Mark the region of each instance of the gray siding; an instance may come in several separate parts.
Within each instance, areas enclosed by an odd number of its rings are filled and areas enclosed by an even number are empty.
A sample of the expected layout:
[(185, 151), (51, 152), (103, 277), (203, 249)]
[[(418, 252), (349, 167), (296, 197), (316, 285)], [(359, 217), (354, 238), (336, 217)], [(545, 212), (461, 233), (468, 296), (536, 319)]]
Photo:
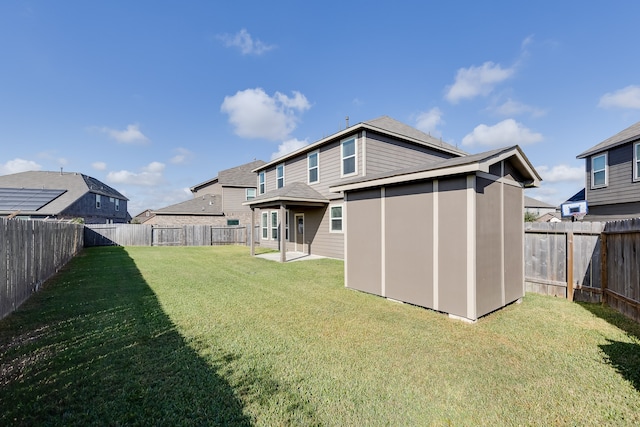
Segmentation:
[(85, 223), (90, 224), (103, 224), (110, 220), (116, 223), (125, 223), (127, 220), (127, 201), (120, 199), (119, 204), (119, 210), (116, 211), (115, 199), (111, 200), (108, 196), (101, 195), (101, 204), (100, 208), (96, 208), (96, 195), (93, 193), (86, 193), (80, 198), (61, 213), (61, 216), (68, 218), (82, 217), (85, 218)]
[(607, 187), (595, 189), (591, 189), (591, 157), (585, 158), (586, 166), (586, 195), (589, 205), (592, 206), (636, 202), (640, 202), (640, 182), (633, 182), (633, 144), (627, 144), (607, 151), (608, 169), (608, 183)]
[(222, 200), (222, 209), (225, 214), (240, 212), (249, 212), (252, 210), (247, 206), (243, 206), (243, 203), (246, 202), (246, 188), (236, 187), (223, 187)]
[(418, 146), (401, 141), (393, 140), (388, 137), (369, 132), (366, 135), (366, 173), (367, 175), (380, 173), (418, 165), (453, 157), (452, 155), (439, 152), (435, 150), (426, 147)]
[(203, 187), (199, 189), (195, 192), (193, 193), (194, 197), (196, 197), (209, 194), (214, 194), (221, 195), (222, 193), (222, 187), (217, 181), (216, 183)]
[[(387, 188), (385, 195), (385, 224), (386, 246), (385, 250), (386, 260), (385, 292), (387, 297), (425, 307), (433, 307), (433, 220), (433, 182), (423, 182), (419, 183)], [(370, 238), (362, 239), (368, 242)]]

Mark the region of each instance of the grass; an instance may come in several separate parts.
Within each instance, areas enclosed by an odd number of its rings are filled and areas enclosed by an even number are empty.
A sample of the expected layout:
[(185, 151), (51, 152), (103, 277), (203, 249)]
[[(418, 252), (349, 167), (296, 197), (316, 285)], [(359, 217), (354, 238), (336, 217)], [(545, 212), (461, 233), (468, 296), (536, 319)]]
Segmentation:
[(0, 322), (0, 425), (344, 425), (637, 425), (640, 421), (640, 326), (605, 307), (570, 303), (564, 300), (528, 294), (522, 304), (510, 306), (469, 325), (428, 310), (345, 289), (340, 261), (323, 260), (281, 264), (249, 257), (246, 247), (174, 248), (107, 248), (87, 249), (15, 313)]

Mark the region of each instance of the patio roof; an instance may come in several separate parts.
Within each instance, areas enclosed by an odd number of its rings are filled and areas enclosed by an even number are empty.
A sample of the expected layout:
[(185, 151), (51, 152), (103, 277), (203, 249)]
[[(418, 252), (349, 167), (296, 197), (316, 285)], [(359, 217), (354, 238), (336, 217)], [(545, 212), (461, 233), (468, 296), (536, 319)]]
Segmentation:
[(329, 204), (329, 200), (321, 194), (306, 184), (299, 182), (294, 182), (276, 190), (270, 191), (242, 204), (255, 208), (262, 208), (272, 206), (288, 205), (309, 206), (323, 206)]

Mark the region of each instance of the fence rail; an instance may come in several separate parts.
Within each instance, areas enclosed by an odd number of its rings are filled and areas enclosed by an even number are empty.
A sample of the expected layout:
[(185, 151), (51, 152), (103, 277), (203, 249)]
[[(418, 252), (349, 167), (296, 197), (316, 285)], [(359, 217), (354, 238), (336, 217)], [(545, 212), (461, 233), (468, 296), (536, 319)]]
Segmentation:
[[(223, 227), (207, 225), (191, 225), (165, 226), (138, 224), (104, 224), (100, 225), (85, 225), (85, 246), (105, 246), (109, 245), (130, 246), (203, 246), (236, 244), (249, 245), (250, 234), (248, 226), (233, 226)], [(257, 233), (253, 232), (254, 238), (257, 238)]]
[(37, 291), (42, 283), (54, 274), (76, 254), (83, 248), (83, 227), (79, 225), (53, 222), (35, 221), (9, 220), (0, 218), (0, 318), (3, 318), (17, 308), (33, 294)]
[(596, 222), (553, 223), (526, 223), (525, 228), (525, 285), (527, 291), (565, 297), (572, 300), (595, 302), (604, 302), (631, 318), (640, 321), (640, 260), (638, 252), (640, 245), (640, 219), (602, 223)]

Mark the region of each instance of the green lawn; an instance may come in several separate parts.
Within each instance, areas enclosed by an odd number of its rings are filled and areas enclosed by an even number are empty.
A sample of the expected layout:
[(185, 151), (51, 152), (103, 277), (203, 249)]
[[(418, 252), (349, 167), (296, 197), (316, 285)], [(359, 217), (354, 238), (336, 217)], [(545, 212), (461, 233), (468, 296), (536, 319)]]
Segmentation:
[(640, 423), (640, 326), (601, 306), (569, 303), (565, 300), (528, 294), (521, 305), (512, 305), (471, 324), (448, 319), (445, 315), (344, 288), (342, 263), (332, 259), (281, 264), (249, 257), (248, 248), (232, 247), (91, 248), (83, 252), (15, 313), (0, 322), (0, 425), (337, 425), (341, 426), (494, 425), (636, 425)]

